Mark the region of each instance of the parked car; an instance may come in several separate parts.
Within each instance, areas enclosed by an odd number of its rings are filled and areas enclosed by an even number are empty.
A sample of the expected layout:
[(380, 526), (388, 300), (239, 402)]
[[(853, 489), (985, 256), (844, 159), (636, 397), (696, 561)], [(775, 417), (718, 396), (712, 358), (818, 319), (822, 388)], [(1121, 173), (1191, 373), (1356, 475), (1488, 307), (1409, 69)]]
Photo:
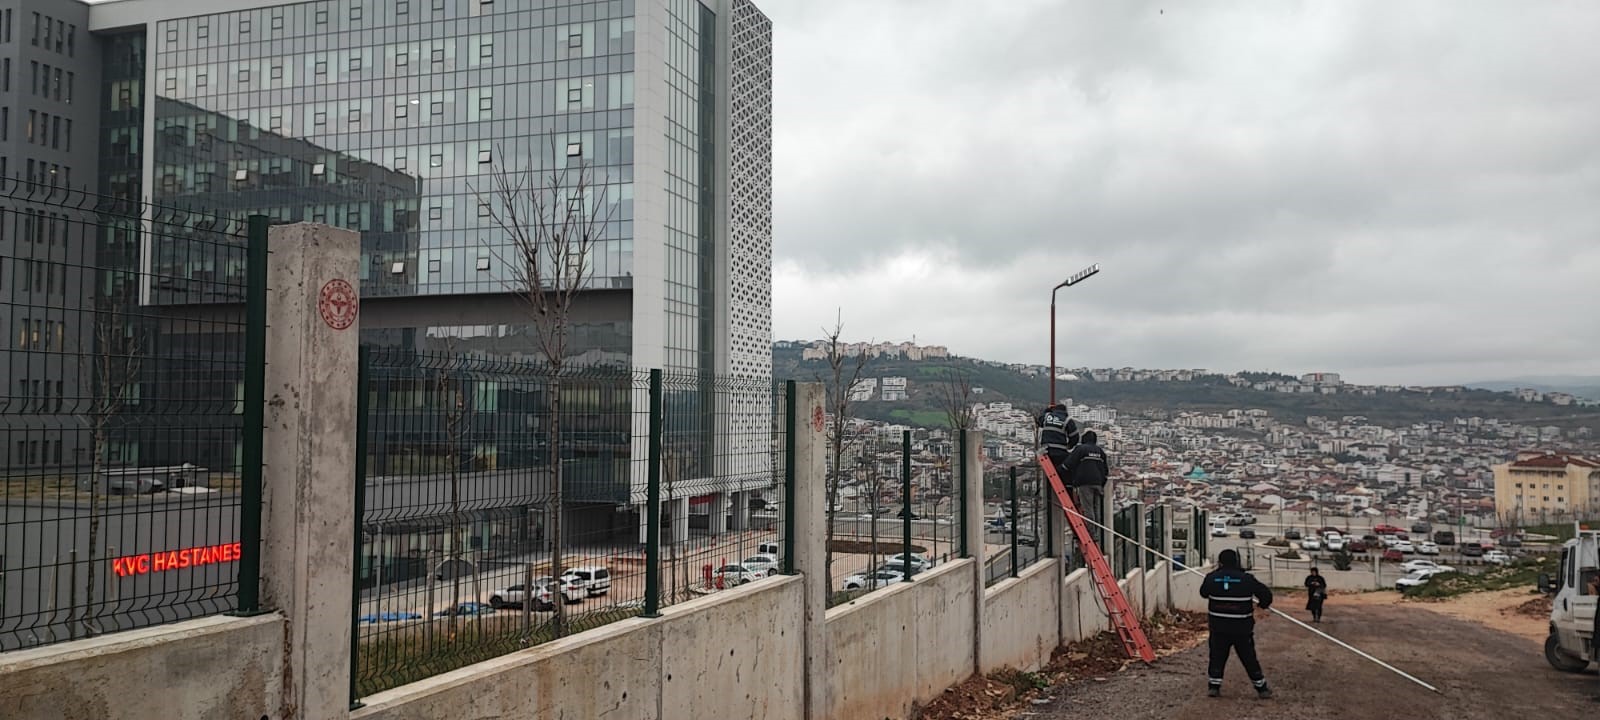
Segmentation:
[(611, 580), (608, 568), (601, 566), (586, 566), (569, 569), (564, 576), (576, 580), (575, 584), (584, 589), (590, 597), (603, 595), (607, 594), (611, 586)]
[(441, 618), (454, 616), (461, 617), (474, 617), (496, 613), (496, 608), (488, 604), (476, 602), (464, 602), (452, 607), (434, 612), (432, 616)]
[(1402, 592), (1412, 588), (1419, 587), (1426, 584), (1435, 573), (1427, 571), (1419, 571), (1410, 573), (1403, 577), (1396, 580), (1395, 583), (1396, 589)]
[(841, 584), (841, 589), (846, 591), (863, 589), (871, 585), (872, 589), (878, 588), (902, 581), (904, 577), (903, 573), (887, 570), (878, 570), (871, 573), (858, 573), (844, 578)]
[(1287, 540), (1295, 541), (1301, 539), (1302, 534), (1298, 529), (1290, 528), (1284, 532), (1283, 537)]
[(1240, 539), (1255, 539), (1257, 536), (1255, 530), (1251, 528), (1246, 527), (1240, 529), (1238, 535)]
[(1522, 539), (1516, 535), (1508, 535), (1501, 539), (1501, 546), (1504, 547), (1511, 548), (1522, 547), (1523, 543)]
[(1211, 530), (1211, 536), (1216, 537), (1227, 537), (1228, 533), (1227, 524), (1223, 521), (1214, 521)]
[(1413, 533), (1425, 536), (1433, 530), (1430, 524), (1426, 522), (1417, 522), (1411, 526), (1410, 531)]
[(746, 558), (741, 564), (745, 567), (755, 571), (761, 571), (767, 573), (768, 575), (776, 573), (781, 563), (776, 555), (759, 554)]
[(1374, 527), (1374, 532), (1379, 535), (1395, 534), (1403, 532), (1402, 528), (1396, 526), (1385, 524), (1379, 524)]
[(1369, 548), (1365, 541), (1361, 540), (1350, 540), (1346, 546), (1346, 550), (1351, 553), (1363, 553), (1368, 552)]
[(1315, 536), (1301, 538), (1299, 545), (1302, 550), (1313, 551), (1317, 551), (1321, 549), (1321, 541)]
[(535, 584), (537, 589), (533, 595), (533, 609), (543, 612), (550, 612), (555, 610), (558, 595), (567, 604), (574, 604), (582, 601), (586, 593), (568, 578), (564, 578), (565, 582), (557, 583), (554, 578), (545, 577), (540, 579), (545, 582)]
[(1430, 560), (1415, 559), (1406, 562), (1402, 565), (1402, 569), (1408, 573), (1422, 571), (1426, 571), (1431, 573), (1448, 572), (1454, 572), (1456, 568), (1446, 565), (1442, 565)]
[[(921, 554), (910, 554), (912, 568), (919, 573), (930, 569), (934, 567), (934, 563)], [(904, 563), (905, 554), (895, 554), (886, 560), (887, 563)]]
[(1360, 538), (1370, 547), (1376, 548), (1382, 544), (1382, 540), (1380, 536), (1373, 534), (1366, 534)]
[(1511, 560), (1510, 556), (1503, 551), (1499, 550), (1489, 550), (1483, 554), (1483, 560), (1487, 563), (1500, 565), (1509, 564)]
[(1257, 523), (1254, 515), (1249, 513), (1240, 513), (1228, 518), (1227, 523), (1231, 525), (1244, 526)]
[(1433, 541), (1437, 544), (1443, 546), (1450, 546), (1456, 544), (1456, 537), (1454, 532), (1441, 530), (1433, 533)]
[(1324, 541), (1324, 545), (1325, 549), (1331, 552), (1339, 552), (1345, 550), (1346, 546), (1346, 541), (1343, 536), (1335, 533), (1327, 536)]
[(766, 573), (761, 571), (754, 571), (743, 565), (730, 564), (720, 567), (715, 574), (715, 579), (720, 581), (723, 587), (734, 587), (761, 579), (766, 577)]
[(1408, 540), (1400, 540), (1395, 544), (1394, 549), (1403, 554), (1411, 554), (1416, 551), (1415, 546)]
[(1461, 543), (1460, 550), (1461, 554), (1466, 557), (1483, 557), (1485, 553), (1485, 548), (1479, 543), (1473, 542)]
[(1439, 555), (1441, 551), (1439, 547), (1436, 543), (1429, 541), (1424, 541), (1416, 546), (1416, 553), (1423, 555)]
[(1397, 562), (1402, 562), (1404, 558), (1403, 554), (1399, 551), (1391, 548), (1384, 551), (1381, 557), (1382, 561)]
[[(521, 609), (528, 596), (526, 585), (516, 584), (493, 592), (489, 600), (489, 605), (494, 608), (514, 608)], [(566, 576), (560, 584), (560, 592), (568, 604), (579, 602), (585, 597), (586, 591), (574, 581), (572, 577)], [(535, 607), (545, 604), (553, 605), (553, 591), (548, 591), (548, 586), (556, 585), (554, 577), (545, 576), (536, 579), (532, 586), (538, 589), (535, 595), (542, 595), (544, 599), (535, 598)]]

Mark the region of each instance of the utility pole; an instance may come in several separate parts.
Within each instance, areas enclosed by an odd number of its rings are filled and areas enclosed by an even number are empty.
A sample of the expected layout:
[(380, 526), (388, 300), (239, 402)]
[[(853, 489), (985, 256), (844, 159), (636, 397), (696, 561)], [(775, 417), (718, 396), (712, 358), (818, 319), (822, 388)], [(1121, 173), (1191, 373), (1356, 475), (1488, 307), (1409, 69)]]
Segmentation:
[(1054, 287), (1051, 292), (1050, 315), (1050, 354), (1049, 383), (1050, 393), (1049, 404), (1054, 405), (1057, 399), (1056, 384), (1058, 372), (1056, 354), (1056, 293), (1061, 289), (1072, 286), (1098, 273), (1100, 265), (1094, 264), (1079, 271)]

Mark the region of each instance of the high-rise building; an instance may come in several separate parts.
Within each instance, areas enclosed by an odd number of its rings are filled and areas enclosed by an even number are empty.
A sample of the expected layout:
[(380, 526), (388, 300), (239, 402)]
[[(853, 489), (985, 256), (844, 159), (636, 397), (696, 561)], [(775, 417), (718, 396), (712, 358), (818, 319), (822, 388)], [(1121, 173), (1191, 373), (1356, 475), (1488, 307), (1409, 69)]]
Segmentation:
[[(771, 378), (771, 23), (750, 0), (329, 0), (289, 3), (266, 0), (0, 0), (0, 174), (232, 218), (263, 214), (278, 222), (316, 222), (357, 230), (362, 240), (363, 341), (419, 349), (538, 358), (507, 232), (494, 217), (498, 176), (541, 182), (553, 173), (588, 176), (590, 187), (555, 201), (609, 219), (589, 258), (587, 284), (573, 311), (571, 358), (579, 364), (662, 369), (687, 375)], [(725, 427), (704, 430), (736, 439), (715, 449), (719, 476), (740, 460), (769, 454), (755, 431), (770, 425), (771, 396), (754, 394), (718, 409)], [(187, 289), (242, 271), (235, 265), (162, 264), (173, 238), (144, 238), (136, 256), (144, 269), (187, 280)], [(0, 239), (8, 294), (19, 232), (47, 233), (51, 219), (23, 222), (8, 211)], [(79, 266), (93, 266), (96, 252), (125, 251), (130, 234), (101, 219), (98, 238), (79, 241)], [(15, 362), (16, 342), (33, 343), (32, 316), (24, 332), (7, 316), (0, 350)], [(124, 289), (146, 306), (163, 303), (161, 288)], [(12, 314), (35, 299), (6, 297)], [(147, 452), (140, 462), (189, 460)]]

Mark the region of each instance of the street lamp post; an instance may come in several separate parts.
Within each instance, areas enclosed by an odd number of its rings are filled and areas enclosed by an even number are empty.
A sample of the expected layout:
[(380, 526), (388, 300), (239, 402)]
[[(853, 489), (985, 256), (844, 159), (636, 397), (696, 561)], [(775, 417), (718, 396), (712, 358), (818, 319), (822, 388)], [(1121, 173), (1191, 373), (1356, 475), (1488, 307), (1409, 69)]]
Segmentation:
[(1056, 358), (1056, 293), (1061, 289), (1072, 286), (1098, 273), (1100, 269), (1098, 264), (1094, 264), (1079, 271), (1054, 287), (1051, 294), (1050, 313), (1050, 405), (1054, 405), (1057, 397), (1056, 392), (1057, 369)]

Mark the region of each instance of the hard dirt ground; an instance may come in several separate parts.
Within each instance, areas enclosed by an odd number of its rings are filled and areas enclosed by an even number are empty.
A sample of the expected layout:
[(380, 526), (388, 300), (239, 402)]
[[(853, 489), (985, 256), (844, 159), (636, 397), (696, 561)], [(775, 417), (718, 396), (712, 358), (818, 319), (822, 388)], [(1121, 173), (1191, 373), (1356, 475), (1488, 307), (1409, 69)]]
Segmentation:
[[(1319, 628), (1441, 689), (1438, 695), (1273, 615), (1257, 622), (1257, 647), (1276, 698), (1258, 701), (1237, 659), (1231, 657), (1222, 699), (1204, 696), (1207, 658), (1201, 616), (1195, 615), (1150, 632), (1161, 658), (1149, 669), (1134, 663), (1119, 673), (1121, 652), (1114, 638), (1104, 635), (1061, 653), (1051, 667), (1037, 675), (1000, 674), (972, 680), (936, 701), (923, 718), (989, 720), (1030, 718), (1036, 720), (1098, 717), (1212, 720), (1228, 716), (1258, 720), (1307, 720), (1325, 718), (1437, 718), (1455, 720), (1497, 720), (1508, 717), (1579, 717), (1599, 711), (1600, 680), (1595, 674), (1569, 675), (1551, 669), (1541, 655), (1549, 605), (1523, 589), (1470, 595), (1441, 602), (1401, 601), (1396, 593), (1336, 594), (1330, 598)], [(1284, 593), (1275, 606), (1302, 620), (1308, 620), (1303, 597)], [(1048, 678), (1051, 687), (1032, 689)]]

